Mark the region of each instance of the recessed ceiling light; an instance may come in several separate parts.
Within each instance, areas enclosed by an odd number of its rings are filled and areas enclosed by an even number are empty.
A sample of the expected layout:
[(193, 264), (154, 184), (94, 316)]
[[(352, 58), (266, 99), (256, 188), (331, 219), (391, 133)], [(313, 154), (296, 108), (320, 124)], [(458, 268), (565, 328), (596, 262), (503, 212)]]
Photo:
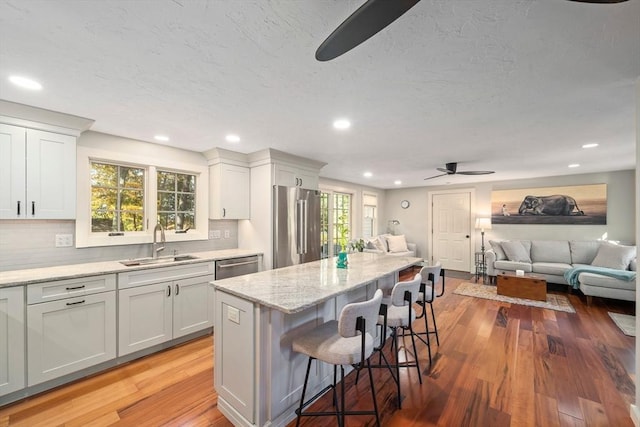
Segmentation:
[(25, 77), (19, 76), (9, 76), (9, 81), (15, 85), (26, 89), (33, 90), (42, 90), (42, 85), (38, 82), (34, 80)]
[(227, 142), (234, 143), (240, 142), (240, 137), (237, 135), (233, 134), (229, 134), (227, 135), (226, 135), (225, 139)]
[(374, 175), (370, 172), (365, 172), (364, 171), (363, 176), (369, 178), (373, 176)]
[(335, 129), (344, 130), (350, 128), (351, 124), (349, 120), (345, 119), (338, 119), (333, 122), (333, 125)]
[(398, 180), (394, 181), (394, 184), (397, 185), (401, 185), (402, 183), (402, 181), (401, 180)]
[(582, 148), (593, 148), (598, 146), (600, 144), (596, 143), (590, 143), (582, 145)]
[(155, 140), (165, 142), (169, 141), (170, 138), (168, 136), (162, 135), (155, 135), (154, 138)]
[(571, 168), (576, 168), (580, 166), (580, 164), (569, 164), (568, 167)]

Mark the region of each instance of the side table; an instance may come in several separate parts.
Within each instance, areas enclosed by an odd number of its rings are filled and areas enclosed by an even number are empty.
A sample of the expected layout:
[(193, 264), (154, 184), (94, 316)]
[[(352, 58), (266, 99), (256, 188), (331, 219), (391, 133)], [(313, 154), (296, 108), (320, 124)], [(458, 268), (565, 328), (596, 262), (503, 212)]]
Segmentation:
[(485, 254), (484, 250), (479, 252), (475, 252), (475, 282), (478, 283), (481, 276), (482, 278), (482, 282), (486, 285), (486, 263)]

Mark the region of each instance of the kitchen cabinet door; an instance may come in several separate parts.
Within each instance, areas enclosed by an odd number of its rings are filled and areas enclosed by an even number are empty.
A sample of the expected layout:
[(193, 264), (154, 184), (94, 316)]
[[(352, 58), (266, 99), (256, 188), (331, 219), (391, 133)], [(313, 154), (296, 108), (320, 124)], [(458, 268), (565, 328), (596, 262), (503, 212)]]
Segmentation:
[(24, 286), (0, 289), (0, 396), (25, 388), (25, 315)]
[(181, 280), (174, 282), (173, 313), (173, 339), (213, 326), (213, 316), (212, 312), (213, 302), (213, 289), (210, 276), (201, 277)]
[(37, 219), (76, 219), (76, 137), (29, 129), (27, 129), (27, 177), (26, 186), (27, 208), (27, 217)]
[(210, 167), (210, 219), (250, 219), (250, 169), (246, 167), (222, 163), (219, 163)]
[(0, 124), (0, 219), (14, 219), (23, 217), (25, 212), (26, 166), (25, 156), (26, 150), (26, 129), (18, 127)]
[(119, 345), (118, 355), (122, 356), (168, 341), (172, 339), (172, 304), (173, 282), (161, 282), (154, 284), (119, 290), (118, 300), (119, 304)]
[(27, 306), (27, 323), (28, 327), (27, 344), (27, 357), (28, 387), (116, 358), (116, 309), (115, 292), (111, 291)]

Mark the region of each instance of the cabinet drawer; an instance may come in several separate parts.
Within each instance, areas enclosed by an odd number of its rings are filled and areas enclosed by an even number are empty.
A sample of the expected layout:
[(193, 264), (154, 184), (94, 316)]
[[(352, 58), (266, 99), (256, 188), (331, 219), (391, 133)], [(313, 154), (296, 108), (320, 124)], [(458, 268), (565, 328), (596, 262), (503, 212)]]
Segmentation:
[(53, 301), (71, 297), (83, 296), (103, 292), (116, 290), (116, 274), (110, 274), (108, 275), (90, 276), (86, 277), (55, 281), (29, 285), (27, 287), (27, 304), (35, 304), (49, 301)]
[(213, 262), (203, 262), (205, 263), (190, 264), (177, 266), (157, 268), (127, 272), (118, 274), (118, 288), (123, 289), (151, 284), (155, 283), (182, 279), (207, 275), (213, 276)]

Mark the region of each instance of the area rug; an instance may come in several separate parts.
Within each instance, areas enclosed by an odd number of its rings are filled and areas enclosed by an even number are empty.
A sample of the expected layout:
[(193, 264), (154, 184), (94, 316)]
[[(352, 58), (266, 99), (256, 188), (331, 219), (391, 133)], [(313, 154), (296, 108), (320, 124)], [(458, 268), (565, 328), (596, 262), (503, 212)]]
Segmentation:
[(621, 331), (626, 335), (635, 337), (635, 325), (636, 321), (635, 316), (616, 313), (608, 312), (608, 314)]
[(456, 294), (499, 301), (508, 303), (517, 304), (549, 309), (571, 313), (575, 313), (575, 310), (566, 296), (557, 294), (547, 294), (547, 301), (539, 301), (505, 296), (497, 294), (497, 286), (486, 285), (463, 282), (452, 292)]

